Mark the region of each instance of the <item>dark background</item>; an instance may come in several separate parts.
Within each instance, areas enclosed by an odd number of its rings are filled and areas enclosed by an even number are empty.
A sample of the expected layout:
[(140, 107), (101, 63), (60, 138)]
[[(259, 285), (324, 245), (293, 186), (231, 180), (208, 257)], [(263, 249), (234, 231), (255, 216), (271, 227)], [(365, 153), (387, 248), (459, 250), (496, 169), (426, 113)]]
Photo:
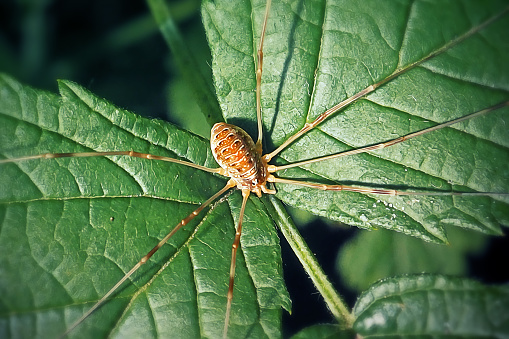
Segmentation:
[[(0, 3), (0, 70), (31, 86), (57, 92), (57, 79), (70, 79), (86, 87), (98, 96), (103, 97), (117, 105), (138, 114), (167, 120), (182, 125), (182, 121), (178, 117), (179, 98), (189, 94), (186, 85), (182, 83), (168, 47), (159, 33), (144, 1), (111, 0), (107, 2), (86, 0), (60, 1), (45, 0), (5, 1)], [(292, 315), (284, 314), (284, 334), (288, 336), (312, 324), (334, 322), (323, 301), (282, 236), (282, 250), (286, 281), (293, 301)], [(301, 229), (303, 236), (337, 289), (342, 292), (348, 304), (352, 306), (358, 293), (343, 284), (339, 275), (336, 262), (339, 248), (359, 231), (353, 228), (333, 226), (315, 218), (311, 223)], [(509, 281), (509, 272), (506, 261), (509, 256), (508, 237), (491, 237), (484, 252), (469, 256), (468, 275), (485, 283), (501, 283)], [(174, 15), (189, 47), (205, 70), (211, 63), (199, 11), (199, 0), (175, 2)], [(202, 131), (208, 128), (203, 126), (182, 126)]]

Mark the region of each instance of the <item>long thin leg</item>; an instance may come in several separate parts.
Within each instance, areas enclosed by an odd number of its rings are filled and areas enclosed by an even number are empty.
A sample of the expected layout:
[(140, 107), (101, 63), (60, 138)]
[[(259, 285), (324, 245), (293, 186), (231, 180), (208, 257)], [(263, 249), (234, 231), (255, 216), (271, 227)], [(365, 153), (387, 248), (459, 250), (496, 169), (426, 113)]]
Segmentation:
[(271, 0), (267, 0), (264, 20), (261, 33), (259, 46), (257, 56), (257, 61), (256, 82), (257, 80), (256, 89), (256, 96), (258, 132), (258, 139), (256, 144), (258, 152), (261, 154), (262, 152), (262, 143), (263, 133), (261, 111), (261, 80), (263, 65), (263, 47), (266, 29), (267, 23), (268, 18), (271, 5)]
[(145, 159), (166, 161), (183, 165), (199, 169), (207, 172), (223, 174), (225, 172), (220, 168), (216, 168), (212, 169), (189, 162), (167, 157), (150, 154), (136, 152), (134, 151), (109, 151), (107, 152), (87, 152), (65, 153), (47, 153), (34, 155), (8, 159), (1, 159), (0, 164), (13, 162), (17, 162), (36, 159), (49, 159), (69, 157), (88, 157), (111, 156), (127, 156)]
[(403, 191), (388, 189), (375, 189), (362, 187), (343, 185), (335, 185), (321, 184), (281, 178), (272, 176), (268, 178), (270, 182), (297, 185), (322, 190), (345, 191), (375, 194), (397, 196), (403, 195), (422, 196), (495, 196), (509, 196), (509, 193), (483, 192), (468, 192), (446, 191), (420, 191), (415, 192)]
[(325, 120), (331, 115), (372, 92), (379, 87), (389, 82), (400, 75), (407, 72), (412, 69), (425, 62), (448, 50), (484, 28), (504, 15), (509, 11), (509, 7), (506, 7), (502, 12), (488, 19), (484, 22), (436, 50), (419, 60), (401, 69), (397, 69), (389, 76), (374, 84), (367, 87), (323, 113), (310, 123), (305, 123), (304, 127), (288, 139), (274, 151), (264, 156), (265, 161), (269, 162), (274, 156), (278, 154), (290, 144), (307, 132), (312, 129)]
[(415, 132), (384, 142), (373, 145), (347, 151), (339, 153), (303, 161), (281, 166), (270, 165), (268, 169), (269, 172), (274, 172), (286, 169), (309, 164), (322, 161), (355, 154), (363, 153), (388, 147), (427, 133), (438, 130), (451, 125), (476, 117), (486, 114), (492, 111), (509, 105), (509, 101), (506, 101), (485, 109), (464, 116), (438, 125)]
[(311, 123), (305, 123), (304, 127), (296, 133), (290, 137), (281, 145), (277, 149), (272, 152), (268, 154), (264, 155), (264, 159), (268, 162), (276, 155), (292, 143), (310, 130), (314, 128), (320, 123), (326, 119), (332, 114), (354, 102), (368, 94), (374, 91), (378, 87), (376, 84), (368, 87), (347, 99), (341, 102), (323, 113)]
[(250, 190), (242, 190), (243, 199), (239, 217), (238, 227), (237, 225), (236, 232), (234, 242), (232, 246), (232, 253), (230, 269), (229, 284), (228, 292), (227, 297), (227, 304), (223, 335), (223, 338), (226, 339), (229, 325), (229, 321), (230, 315), (233, 296), (234, 279), (235, 275), (236, 259), (237, 251), (240, 244), (240, 240), (242, 227), (242, 223), (244, 214), (245, 206), (248, 198), (250, 194)]
[(81, 323), (97, 309), (101, 306), (108, 297), (114, 292), (135, 272), (150, 259), (150, 257), (162, 247), (178, 230), (187, 224), (205, 208), (229, 189), (236, 185), (230, 180), (224, 188), (223, 188), (211, 197), (185, 218), (180, 221), (157, 245), (144, 256), (140, 260), (131, 270), (127, 273), (98, 301), (81, 317), (68, 328), (65, 333), (63, 333), (61, 337), (65, 336)]

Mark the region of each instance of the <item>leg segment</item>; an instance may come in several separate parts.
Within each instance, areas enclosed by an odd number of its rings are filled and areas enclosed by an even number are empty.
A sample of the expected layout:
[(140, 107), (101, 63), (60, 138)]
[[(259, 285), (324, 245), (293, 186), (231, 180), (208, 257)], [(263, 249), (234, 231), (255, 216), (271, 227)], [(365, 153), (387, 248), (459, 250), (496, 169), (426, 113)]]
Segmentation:
[(264, 156), (266, 161), (269, 162), (272, 158), (283, 150), (290, 144), (308, 131), (312, 129), (325, 120), (331, 115), (372, 92), (379, 87), (389, 82), (399, 76), (405, 73), (427, 61), (430, 60), (455, 46), (471, 36), (475, 34), (503, 16), (509, 10), (509, 6), (505, 10), (489, 19), (460, 36), (459, 36), (443, 46), (433, 51), (429, 54), (421, 59), (403, 68), (395, 70), (392, 74), (376, 83), (369, 86), (331, 108), (316, 118), (313, 122), (304, 124), (304, 127), (288, 139), (274, 151)]
[(1, 159), (0, 164), (4, 163), (17, 162), (36, 159), (49, 159), (69, 157), (89, 157), (112, 156), (127, 156), (145, 159), (166, 161), (199, 169), (207, 172), (223, 174), (223, 170), (219, 168), (212, 169), (186, 161), (176, 159), (168, 157), (130, 151), (110, 151), (106, 152), (88, 152), (66, 153), (47, 153), (16, 158), (8, 159)]
[(226, 339), (228, 330), (231, 307), (233, 296), (234, 279), (235, 275), (236, 259), (237, 250), (240, 245), (240, 240), (242, 227), (242, 223), (244, 214), (245, 206), (248, 198), (250, 194), (250, 190), (242, 190), (243, 199), (241, 208), (239, 216), (239, 220), (238, 225), (236, 231), (234, 242), (232, 246), (232, 253), (230, 269), (229, 284), (228, 292), (227, 297), (227, 306), (224, 326), (223, 337)]
[(464, 116), (438, 125), (405, 135), (401, 137), (384, 142), (373, 145), (347, 151), (318, 158), (303, 161), (281, 166), (268, 165), (269, 172), (274, 172), (290, 168), (309, 164), (322, 161), (355, 154), (363, 153), (388, 147), (418, 136), (461, 122), (478, 116), (486, 114), (492, 111), (509, 105), (509, 101), (506, 101), (480, 111), (475, 112)]
[(96, 303), (81, 317), (68, 328), (65, 333), (63, 333), (61, 337), (63, 337), (70, 333), (72, 330), (80, 324), (97, 309), (103, 304), (110, 295), (114, 292), (135, 272), (150, 259), (150, 257), (162, 247), (178, 230), (187, 224), (205, 208), (231, 188), (235, 186), (230, 180), (226, 186), (219, 191), (201, 205), (189, 215), (183, 219), (151, 250), (144, 256), (140, 260), (132, 269), (128, 272)]
[(259, 47), (257, 55), (257, 61), (256, 82), (257, 80), (256, 89), (256, 96), (258, 132), (258, 139), (256, 144), (258, 152), (262, 155), (262, 143), (263, 133), (261, 111), (261, 80), (263, 65), (263, 47), (266, 29), (267, 22), (271, 4), (271, 0), (268, 0), (266, 4), (266, 8), (264, 20), (262, 29), (260, 39)]
[(509, 193), (481, 192), (468, 192), (446, 191), (426, 191), (414, 192), (385, 189), (377, 189), (353, 186), (341, 185), (330, 185), (287, 179), (270, 176), (269, 179), (271, 182), (289, 184), (323, 190), (340, 191), (345, 191), (375, 194), (397, 196), (403, 195), (422, 196), (509, 196)]

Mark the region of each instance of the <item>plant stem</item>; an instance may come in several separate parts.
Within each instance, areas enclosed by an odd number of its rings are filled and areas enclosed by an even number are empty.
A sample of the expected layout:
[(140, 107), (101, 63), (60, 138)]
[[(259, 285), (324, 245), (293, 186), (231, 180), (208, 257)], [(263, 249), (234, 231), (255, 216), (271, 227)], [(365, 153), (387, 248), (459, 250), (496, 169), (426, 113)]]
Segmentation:
[(284, 236), (301, 263), (307, 274), (309, 275), (315, 286), (324, 299), (329, 309), (339, 323), (347, 328), (352, 328), (355, 319), (349, 308), (338, 293), (334, 288), (318, 263), (315, 257), (307, 245), (280, 201), (272, 195), (268, 195), (271, 202), (265, 204)]
[(167, 44), (172, 52), (175, 59), (183, 76), (194, 90), (196, 96), (196, 100), (205, 118), (211, 127), (216, 122), (224, 121), (219, 104), (216, 97), (215, 92), (211, 85), (206, 81), (207, 77), (201, 71), (196, 59), (189, 49), (174, 21), (172, 9), (164, 0), (147, 0), (147, 3), (156, 22)]

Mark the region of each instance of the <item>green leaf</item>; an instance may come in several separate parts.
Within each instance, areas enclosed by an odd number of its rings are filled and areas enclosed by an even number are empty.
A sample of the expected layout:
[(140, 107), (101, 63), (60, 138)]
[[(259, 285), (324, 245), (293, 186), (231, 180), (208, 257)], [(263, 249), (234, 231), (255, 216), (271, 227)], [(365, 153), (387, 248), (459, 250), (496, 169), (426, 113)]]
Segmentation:
[(306, 328), (290, 338), (293, 339), (304, 339), (308, 338), (319, 339), (325, 339), (329, 338), (342, 339), (355, 338), (355, 334), (351, 331), (346, 331), (341, 329), (336, 325), (332, 325), (322, 324), (320, 325), (316, 325)]
[[(509, 98), (509, 67), (506, 61), (509, 43), (504, 34), (509, 28), (509, 14), (503, 16), (456, 46), (448, 47), (451, 41), (501, 13), (506, 5), (504, 1), (475, 2), (409, 1), (389, 2), (359, 1), (273, 1), (265, 40), (262, 84), (262, 105), (265, 134), (264, 149), (270, 151), (324, 111), (370, 85), (385, 79), (395, 72), (441, 49), (443, 53), (389, 82), (364, 99), (337, 113), (286, 149), (275, 162), (279, 163), (294, 162), (381, 142), (477, 111)], [(480, 118), (422, 136), (383, 150), (308, 165), (277, 174), (283, 177), (377, 188), (415, 189), (450, 191), (450, 189), (483, 192), (509, 192), (509, 169), (506, 164), (509, 158), (508, 109), (504, 108)], [(326, 192), (283, 184), (277, 185), (278, 197), (285, 203), (334, 220), (364, 228), (388, 228), (436, 242), (446, 242), (444, 224), (473, 229), (490, 234), (500, 234), (500, 224), (509, 225), (509, 212), (507, 197), (414, 197), (395, 197), (347, 192)], [(255, 56), (263, 17), (264, 1), (247, 2), (207, 1), (203, 7), (203, 16), (213, 56), (213, 68), (218, 98), (227, 121), (239, 125), (255, 136)]]
[(468, 266), (467, 255), (478, 252), (484, 247), (487, 239), (474, 232), (451, 228), (448, 232), (450, 244), (446, 246), (439, 244), (427, 243), (415, 238), (381, 229), (373, 232), (360, 232), (345, 245), (341, 249), (338, 255), (338, 269), (345, 283), (359, 291), (363, 291), (376, 281), (386, 277), (420, 272), (437, 273), (457, 276), (466, 275)]
[[(180, 165), (117, 156), (92, 158), (64, 158), (53, 160), (38, 160), (3, 164), (0, 172), (2, 229), (0, 243), (2, 336), (41, 337), (57, 337), (101, 297), (173, 227), (225, 184), (225, 179)], [(234, 225), (239, 213), (240, 197), (236, 192), (224, 203), (215, 205), (177, 233), (164, 247), (125, 284), (115, 296), (72, 333), (70, 337), (137, 336), (217, 337), (222, 335)], [(60, 96), (23, 86), (7, 76), (0, 77), (0, 108), (2, 157), (12, 158), (23, 155), (49, 152), (73, 152), (115, 150), (131, 150), (180, 158), (211, 167), (216, 167), (207, 141), (164, 122), (144, 119), (116, 107), (71, 82), (60, 81)], [(289, 299), (283, 283), (279, 243), (272, 223), (259, 200), (254, 199), (247, 204), (242, 249), (238, 259), (230, 332), (231, 336), (280, 337), (281, 306), (289, 309)]]
[[(1, 167), (2, 231), (0, 235), (2, 336), (57, 336), (88, 308), (175, 224), (221, 187), (226, 180), (185, 167), (116, 157), (24, 162)], [(449, 3), (458, 7), (445, 9), (443, 2), (356, 2), (327, 3), (301, 1), (294, 3), (274, 1), (267, 30), (262, 95), (265, 135), (264, 150), (271, 150), (309, 121), (334, 104), (446, 44), (502, 10), (504, 1)], [(508, 99), (507, 28), (507, 14), (462, 43), (383, 86), (367, 98), (334, 115), (327, 122), (292, 145), (277, 159), (278, 163), (305, 159), (382, 141), (444, 121)], [(116, 296), (72, 334), (85, 337), (128, 333), (134, 336), (163, 336), (166, 330), (177, 336), (220, 336), (234, 223), (238, 215), (238, 192), (199, 217), (158, 253)], [(45, 152), (126, 149), (178, 157), (209, 166), (215, 165), (205, 140), (161, 122), (144, 120), (112, 106), (69, 82), (61, 82), (61, 97), (21, 86), (6, 76), (0, 88), (1, 138), (2, 157), (12, 157)], [(385, 150), (285, 171), (280, 176), (375, 187), (442, 189), (509, 192), (507, 109)], [(278, 184), (278, 195), (284, 203), (360, 227), (393, 229), (434, 241), (445, 241), (444, 223), (499, 235), (499, 224), (509, 224), (507, 199), (483, 197), (391, 198), (353, 193), (320, 192)], [(213, 57), (212, 65), (219, 102), (225, 118), (255, 135), (255, 58), (265, 2), (204, 2), (202, 14)], [(280, 304), (289, 309), (288, 297), (281, 286), (279, 250), (270, 218), (258, 199), (249, 199), (238, 267), (230, 335), (235, 336), (279, 336)]]
[(431, 336), (438, 338), (474, 337), (479, 338), (505, 338), (509, 332), (509, 317), (507, 311), (509, 304), (509, 286), (485, 286), (479, 283), (469, 280), (436, 275), (420, 275), (388, 279), (375, 284), (358, 298), (354, 311), (357, 318), (354, 327), (356, 332), (366, 338), (374, 336), (378, 338), (407, 336), (408, 337), (422, 337)]

